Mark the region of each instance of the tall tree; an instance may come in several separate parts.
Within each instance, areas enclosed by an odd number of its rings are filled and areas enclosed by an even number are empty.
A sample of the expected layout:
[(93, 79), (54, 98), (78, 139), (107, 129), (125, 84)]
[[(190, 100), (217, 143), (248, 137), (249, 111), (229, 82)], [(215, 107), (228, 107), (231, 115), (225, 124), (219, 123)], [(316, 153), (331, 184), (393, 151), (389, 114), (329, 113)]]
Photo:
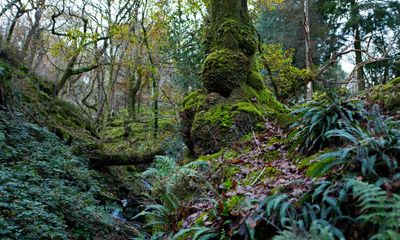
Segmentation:
[(202, 78), (205, 91), (192, 93), (184, 101), (184, 109), (181, 115), (183, 125), (182, 129), (185, 142), (195, 155), (213, 153), (253, 130), (257, 124), (264, 122), (264, 117), (278, 119), (286, 109), (272, 96), (272, 94), (265, 86), (258, 70), (255, 54), (259, 48), (259, 43), (256, 36), (256, 31), (252, 24), (249, 12), (247, 0), (210, 0), (207, 8), (209, 15), (206, 21), (204, 46), (206, 57), (203, 65)]
[[(371, 76), (366, 75), (366, 69), (373, 67), (374, 65), (382, 70), (382, 63), (393, 64), (393, 52), (398, 52), (393, 44), (393, 39), (398, 39), (400, 19), (400, 2), (396, 0), (388, 0), (384, 1), (376, 0), (317, 0), (319, 11), (330, 28), (330, 33), (331, 41), (327, 42), (331, 53), (336, 52), (345, 46), (350, 42), (354, 47), (347, 52), (354, 53), (354, 61), (356, 68), (354, 72), (358, 83), (356, 88), (361, 91), (377, 83)], [(389, 72), (388, 71), (385, 78), (389, 78)], [(390, 75), (394, 76), (394, 70)]]
[[(313, 60), (312, 59), (312, 46), (310, 29), (309, 8), (309, 0), (303, 0), (304, 10), (304, 22), (303, 22), (305, 38), (306, 68), (308, 71), (312, 71)], [(311, 79), (307, 84), (307, 98), (310, 100), (313, 94), (313, 83)]]

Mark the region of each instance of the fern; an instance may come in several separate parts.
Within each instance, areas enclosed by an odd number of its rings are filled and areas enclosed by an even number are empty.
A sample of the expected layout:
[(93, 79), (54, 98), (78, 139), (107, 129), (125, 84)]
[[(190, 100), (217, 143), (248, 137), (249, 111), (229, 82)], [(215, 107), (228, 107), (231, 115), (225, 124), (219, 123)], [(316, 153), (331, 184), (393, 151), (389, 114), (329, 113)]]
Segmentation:
[(185, 239), (189, 237), (193, 240), (206, 240), (215, 239), (219, 235), (216, 231), (215, 229), (207, 227), (191, 227), (193, 228), (183, 229), (178, 232), (178, 233), (173, 236), (172, 240)]
[(208, 163), (200, 161), (195, 161), (182, 166), (178, 165), (176, 161), (172, 158), (165, 156), (157, 156), (155, 162), (155, 166), (152, 168), (148, 168), (144, 173), (143, 171), (142, 176), (148, 179), (153, 183), (155, 192), (158, 193), (172, 192), (176, 194), (183, 195), (188, 194), (192, 189), (201, 190), (203, 187), (206, 179), (198, 172), (208, 168)]
[(333, 93), (329, 95), (325, 95), (317, 101), (310, 101), (303, 107), (292, 112), (293, 115), (298, 116), (299, 120), (290, 127), (296, 130), (296, 133), (294, 137), (300, 147), (300, 151), (304, 153), (311, 153), (332, 145), (332, 141), (328, 139), (325, 135), (328, 131), (335, 129), (341, 129), (346, 122), (358, 124), (357, 123), (365, 118), (365, 113), (363, 104), (361, 101), (355, 100), (341, 99), (337, 94)]
[(181, 207), (179, 200), (174, 194), (170, 193), (162, 196), (163, 204), (155, 204), (146, 206), (145, 210), (140, 213), (133, 218), (134, 219), (144, 216), (146, 217), (146, 224), (142, 227), (145, 229), (149, 229), (155, 233), (159, 233), (163, 235), (167, 235), (174, 231), (175, 225), (178, 221), (178, 217), (179, 211)]
[[(339, 183), (334, 183), (329, 181), (325, 181), (317, 184), (312, 194), (310, 202), (305, 202), (300, 206), (286, 194), (276, 195), (268, 197), (260, 203), (260, 208), (264, 209), (264, 215), (268, 221), (279, 229), (280, 235), (275, 239), (291, 239), (292, 236), (298, 236), (298, 239), (344, 239), (344, 235), (341, 230), (334, 226), (340, 221), (355, 221), (350, 217), (342, 213), (341, 205), (347, 201), (348, 190), (346, 185)], [(280, 220), (278, 225), (274, 223), (276, 219)]]
[(358, 207), (360, 208), (361, 214), (357, 219), (361, 223), (365, 222), (374, 224), (379, 227), (378, 233), (372, 236), (372, 239), (399, 239), (391, 237), (399, 237), (400, 223), (400, 195), (394, 193), (393, 192), (389, 198), (386, 191), (375, 185), (355, 180), (349, 180), (347, 183), (348, 187), (352, 189), (354, 196), (357, 200)]
[(279, 235), (273, 237), (272, 240), (291, 240), (295, 239), (300, 240), (334, 240), (335, 238), (331, 231), (331, 229), (329, 223), (322, 221), (313, 221), (312, 223), (309, 231), (306, 231), (300, 232), (296, 229), (286, 230), (279, 233)]
[(395, 175), (400, 169), (398, 162), (398, 156), (400, 156), (400, 122), (390, 118), (386, 118), (379, 115), (379, 112), (376, 108), (372, 113), (365, 130), (355, 125), (347, 125), (344, 129), (331, 130), (326, 133), (327, 138), (339, 138), (348, 142), (348, 146), (335, 151), (324, 154), (319, 157), (320, 162), (315, 166), (311, 173), (315, 176), (321, 176), (334, 167), (339, 165), (347, 167), (354, 163), (358, 168), (357, 170), (364, 176), (375, 179), (379, 179), (386, 176), (391, 177)]

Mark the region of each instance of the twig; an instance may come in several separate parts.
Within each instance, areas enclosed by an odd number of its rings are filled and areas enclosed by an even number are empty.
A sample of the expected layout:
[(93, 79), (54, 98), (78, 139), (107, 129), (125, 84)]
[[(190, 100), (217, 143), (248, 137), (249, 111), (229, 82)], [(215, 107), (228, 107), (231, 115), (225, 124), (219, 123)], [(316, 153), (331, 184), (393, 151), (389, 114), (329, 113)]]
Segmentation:
[(252, 186), (258, 181), (265, 171), (266, 169), (266, 167), (264, 167), (262, 171), (258, 176), (251, 184), (250, 186)]

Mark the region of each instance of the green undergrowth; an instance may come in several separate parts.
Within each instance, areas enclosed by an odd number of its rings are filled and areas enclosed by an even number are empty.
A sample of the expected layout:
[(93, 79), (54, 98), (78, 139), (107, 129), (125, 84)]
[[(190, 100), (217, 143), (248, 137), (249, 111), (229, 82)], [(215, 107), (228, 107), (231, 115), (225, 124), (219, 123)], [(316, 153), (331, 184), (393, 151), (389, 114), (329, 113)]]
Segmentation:
[(379, 103), (383, 105), (388, 110), (392, 112), (400, 111), (400, 78), (396, 78), (383, 85), (379, 85), (373, 88), (370, 95), (373, 102)]
[(77, 106), (71, 103), (54, 96), (54, 85), (50, 82), (44, 79), (38, 77), (33, 74), (29, 73), (25, 67), (14, 67), (0, 61), (2, 68), (6, 69), (9, 76), (8, 83), (10, 91), (7, 103), (10, 107), (17, 109), (28, 116), (30, 121), (40, 125), (45, 126), (58, 136), (61, 139), (75, 146), (78, 153), (84, 150), (89, 150), (96, 147), (98, 138), (93, 123), (83, 113)]
[(115, 116), (111, 118), (103, 131), (104, 134), (102, 148), (108, 152), (124, 152), (129, 153), (142, 152), (159, 147), (163, 144), (166, 139), (175, 139), (178, 131), (178, 120), (175, 112), (161, 108), (161, 112), (159, 114), (159, 127), (157, 139), (154, 139), (154, 119), (153, 121), (154, 114), (151, 108), (146, 106), (142, 108), (136, 119), (132, 119), (129, 112), (125, 109), (121, 111)]
[(91, 239), (97, 236), (102, 238), (113, 232), (117, 234), (131, 234), (131, 230), (127, 230), (124, 226), (119, 226), (120, 231), (114, 231), (118, 224), (111, 217), (111, 210), (105, 205), (112, 204), (118, 197), (111, 193), (105, 179), (87, 168), (87, 159), (74, 155), (72, 148), (63, 144), (56, 135), (44, 128), (29, 122), (23, 114), (18, 112), (8, 113), (0, 111), (0, 118), (0, 239)]

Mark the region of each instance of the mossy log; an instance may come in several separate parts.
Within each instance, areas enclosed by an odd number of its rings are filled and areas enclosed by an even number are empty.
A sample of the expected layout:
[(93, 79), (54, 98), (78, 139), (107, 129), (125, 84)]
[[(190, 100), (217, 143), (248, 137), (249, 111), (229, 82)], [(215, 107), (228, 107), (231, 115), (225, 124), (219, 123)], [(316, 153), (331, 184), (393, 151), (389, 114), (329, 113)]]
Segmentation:
[(134, 165), (149, 164), (153, 162), (156, 155), (161, 155), (165, 152), (161, 149), (157, 149), (143, 154), (130, 154), (132, 155), (121, 153), (123, 154), (104, 153), (100, 152), (96, 152), (92, 153), (89, 157), (90, 163), (90, 167), (93, 169), (100, 169), (104, 167), (113, 166), (125, 166)]

